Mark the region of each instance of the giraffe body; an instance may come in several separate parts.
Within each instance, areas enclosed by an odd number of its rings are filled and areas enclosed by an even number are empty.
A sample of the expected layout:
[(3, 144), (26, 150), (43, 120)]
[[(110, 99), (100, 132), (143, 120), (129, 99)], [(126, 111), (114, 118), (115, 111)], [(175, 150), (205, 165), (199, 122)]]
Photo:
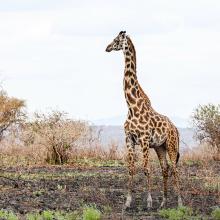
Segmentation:
[(140, 145), (143, 153), (143, 162), (144, 172), (147, 178), (147, 190), (148, 188), (147, 206), (152, 208), (151, 187), (150, 174), (148, 160), (149, 162), (149, 148), (154, 148), (159, 159), (163, 175), (164, 191), (163, 200), (161, 204), (161, 208), (165, 205), (167, 196), (167, 189), (168, 171), (169, 167), (166, 155), (167, 153), (171, 162), (174, 179), (174, 184), (176, 192), (178, 196), (178, 205), (182, 205), (182, 202), (180, 194), (179, 181), (179, 175), (176, 167), (179, 157), (179, 134), (177, 129), (173, 123), (171, 122), (169, 118), (156, 112), (153, 108), (150, 100), (141, 87), (137, 79), (136, 70), (136, 54), (134, 46), (130, 38), (122, 31), (113, 41), (106, 49), (107, 53), (113, 50), (123, 50), (125, 62), (124, 79), (123, 84), (125, 97), (128, 108), (128, 112), (127, 119), (124, 125), (126, 140), (126, 144), (128, 152), (128, 160), (129, 176), (128, 193), (125, 208), (130, 207), (132, 199), (133, 181), (133, 177), (135, 173), (134, 158), (135, 145)]

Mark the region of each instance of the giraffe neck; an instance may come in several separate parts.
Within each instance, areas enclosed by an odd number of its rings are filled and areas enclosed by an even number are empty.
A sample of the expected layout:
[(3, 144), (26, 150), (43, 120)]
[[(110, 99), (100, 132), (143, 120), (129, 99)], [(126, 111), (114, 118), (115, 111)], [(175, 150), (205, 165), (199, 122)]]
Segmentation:
[(150, 101), (149, 99), (142, 89), (137, 79), (136, 70), (136, 55), (135, 48), (130, 38), (127, 35), (126, 40), (123, 50), (125, 62), (124, 79), (124, 88), (125, 98), (129, 109), (137, 105), (137, 102), (142, 100), (143, 101), (149, 105), (150, 105)]

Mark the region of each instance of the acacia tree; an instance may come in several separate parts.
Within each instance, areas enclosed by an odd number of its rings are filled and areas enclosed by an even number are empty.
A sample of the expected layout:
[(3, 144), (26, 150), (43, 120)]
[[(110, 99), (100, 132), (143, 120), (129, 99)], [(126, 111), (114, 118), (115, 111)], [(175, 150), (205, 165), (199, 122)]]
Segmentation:
[(206, 104), (208, 105), (201, 105), (196, 108), (192, 116), (192, 121), (194, 125), (196, 128), (196, 136), (199, 141), (204, 141), (210, 143), (210, 145), (218, 150), (218, 153), (220, 153), (220, 105)]
[(3, 90), (1, 91), (0, 92), (0, 141), (1, 141), (5, 132), (13, 125), (17, 125), (21, 123), (25, 118), (25, 114), (26, 116), (24, 109), (25, 105), (24, 101), (13, 97), (9, 97), (5, 91)]

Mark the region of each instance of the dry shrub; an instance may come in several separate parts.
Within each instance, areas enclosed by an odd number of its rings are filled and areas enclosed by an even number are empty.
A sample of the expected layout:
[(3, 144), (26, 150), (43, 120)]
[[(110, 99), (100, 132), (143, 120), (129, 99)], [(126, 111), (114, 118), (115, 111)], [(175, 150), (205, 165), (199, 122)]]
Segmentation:
[(122, 156), (120, 152), (119, 153), (118, 145), (114, 142), (113, 141), (109, 147), (108, 159), (112, 160), (119, 159), (120, 156)]
[(22, 141), (20, 140), (18, 135), (16, 131), (16, 133), (14, 133), (14, 129), (13, 131), (10, 131), (8, 135), (1, 141), (0, 150), (0, 166), (15, 166), (13, 165), (19, 166), (28, 165), (43, 164), (45, 160), (45, 150), (40, 147), (36, 149), (35, 146), (31, 145), (28, 146), (24, 146)]
[(218, 150), (214, 148), (209, 146), (209, 144), (205, 144), (206, 143), (199, 145), (199, 146), (187, 151), (184, 153), (183, 154), (181, 158), (182, 161), (201, 161), (208, 162), (212, 160), (218, 160), (220, 157), (219, 153), (218, 155)]
[(12, 129), (1, 143), (0, 150), (0, 165), (6, 166), (23, 165), (42, 165), (46, 163), (53, 164), (62, 164), (67, 163), (81, 159), (116, 160), (122, 160), (124, 152), (119, 150), (117, 143), (113, 142), (108, 146), (103, 146), (100, 141), (100, 135), (101, 131), (98, 131), (91, 126), (87, 122), (69, 119), (65, 113), (54, 111), (48, 114), (42, 114), (36, 113), (31, 121), (25, 123), (20, 127), (15, 127), (18, 129)]
[(89, 159), (108, 160), (122, 160), (123, 158), (123, 151), (120, 151), (117, 144), (113, 142), (110, 145), (106, 146), (102, 146), (100, 143), (98, 137), (95, 142), (88, 144), (90, 145), (79, 145), (71, 150), (70, 154), (72, 155), (70, 156), (72, 160), (85, 159)]
[[(220, 156), (217, 149), (209, 146), (210, 145), (206, 143), (204, 143), (200, 145), (191, 149), (189, 149), (183, 152), (180, 152), (180, 161), (183, 165), (188, 164), (201, 164), (204, 166), (209, 165), (210, 161), (216, 160), (220, 160)], [(142, 150), (140, 146), (135, 146), (135, 158), (136, 166), (139, 167), (143, 167), (143, 155)], [(154, 149), (150, 148), (150, 153), (149, 162), (150, 160), (149, 166), (153, 167), (156, 166), (156, 168), (159, 164), (159, 160), (157, 155)], [(123, 160), (127, 163), (128, 163), (127, 158), (127, 149), (125, 148), (124, 152), (124, 156)], [(166, 155), (169, 162), (170, 162), (170, 159), (168, 155)]]
[(51, 164), (63, 164), (67, 162), (69, 158), (69, 153), (70, 149), (76, 147), (80, 138), (86, 135), (88, 131), (88, 127), (89, 127), (87, 123), (82, 121), (76, 121), (68, 118), (66, 113), (55, 111), (47, 114), (43, 114), (35, 113), (34, 118), (32, 122), (27, 122), (23, 127), (22, 134), (22, 138), (24, 145), (33, 147), (34, 150), (40, 148), (46, 150), (46, 161)]

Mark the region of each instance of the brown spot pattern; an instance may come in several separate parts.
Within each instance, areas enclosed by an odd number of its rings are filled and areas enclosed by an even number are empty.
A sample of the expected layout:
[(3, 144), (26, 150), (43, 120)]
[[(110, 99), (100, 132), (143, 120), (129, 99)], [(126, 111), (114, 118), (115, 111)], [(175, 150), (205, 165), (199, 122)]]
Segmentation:
[(140, 108), (142, 103), (142, 99), (139, 99), (137, 102), (137, 106)]
[(124, 81), (125, 86), (125, 90), (129, 90), (131, 87), (131, 86), (127, 80)]
[(154, 127), (156, 127), (157, 123), (154, 117), (152, 117), (151, 120), (153, 124)]
[(134, 104), (136, 103), (135, 99), (128, 93), (127, 92), (127, 96), (129, 103)]
[(132, 88), (131, 92), (134, 97), (137, 97), (136, 91), (138, 91), (134, 88)]

